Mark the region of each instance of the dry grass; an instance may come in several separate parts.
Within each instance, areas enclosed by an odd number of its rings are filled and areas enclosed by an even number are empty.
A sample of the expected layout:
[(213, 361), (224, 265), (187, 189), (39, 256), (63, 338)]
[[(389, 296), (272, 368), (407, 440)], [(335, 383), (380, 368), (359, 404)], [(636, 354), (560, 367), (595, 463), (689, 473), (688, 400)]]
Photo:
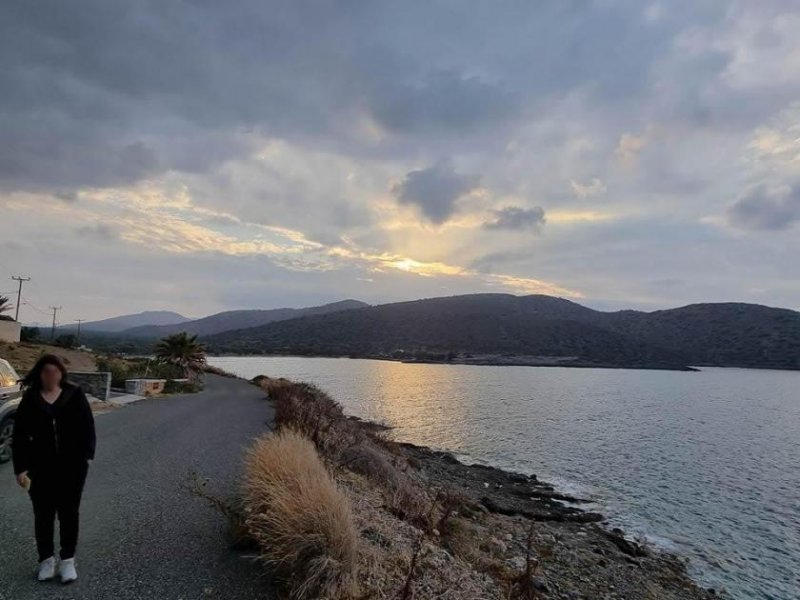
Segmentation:
[(349, 499), (337, 486), (309, 439), (300, 433), (286, 428), (279, 432), (259, 438), (246, 454), (244, 488), (245, 518), (247, 528), (260, 547), (261, 557), (279, 578), (283, 580), (294, 598), (349, 598), (355, 593), (359, 541)]
[(356, 522), (363, 538), (359, 559), (359, 579), (364, 598), (379, 600), (401, 600), (404, 596), (418, 600), (498, 600), (507, 598), (501, 589), (489, 578), (475, 571), (470, 564), (457, 558), (440, 544), (435, 533), (420, 528), (386, 510), (389, 492), (371, 479), (351, 472), (343, 472), (340, 478), (355, 507)]
[(12, 343), (0, 342), (0, 357), (9, 361), (22, 378), (33, 366), (38, 358), (44, 354), (51, 353), (57, 355), (62, 359), (68, 370), (75, 371), (97, 371), (94, 354), (88, 352), (29, 342)]
[(408, 465), (394, 443), (386, 438), (381, 431), (373, 431), (361, 424), (346, 418), (340, 405), (327, 394), (312, 385), (261, 376), (254, 381), (266, 391), (273, 403), (275, 410), (275, 421), (278, 428), (290, 428), (301, 432), (311, 440), (323, 457), (337, 473), (348, 471), (363, 475), (386, 490), (387, 496), (384, 508), (392, 514), (422, 529), (432, 528), (430, 509), (434, 501), (422, 483), (410, 475)]

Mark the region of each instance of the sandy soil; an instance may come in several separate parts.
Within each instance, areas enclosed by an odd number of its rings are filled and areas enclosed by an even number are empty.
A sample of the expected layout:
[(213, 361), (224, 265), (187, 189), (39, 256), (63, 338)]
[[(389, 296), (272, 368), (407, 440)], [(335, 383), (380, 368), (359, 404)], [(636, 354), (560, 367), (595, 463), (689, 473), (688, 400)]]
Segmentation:
[(47, 353), (55, 354), (61, 358), (69, 371), (97, 371), (93, 353), (42, 344), (38, 344), (27, 342), (14, 343), (0, 342), (0, 358), (7, 360), (13, 366), (20, 376), (24, 375), (35, 363), (40, 356)]

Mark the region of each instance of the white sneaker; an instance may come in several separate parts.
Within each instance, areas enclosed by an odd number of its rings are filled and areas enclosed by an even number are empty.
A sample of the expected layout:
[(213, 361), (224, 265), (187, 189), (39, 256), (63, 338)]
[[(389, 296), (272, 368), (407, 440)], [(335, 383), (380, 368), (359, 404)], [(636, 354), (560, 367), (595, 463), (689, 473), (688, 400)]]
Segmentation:
[(77, 580), (77, 573), (75, 567), (75, 561), (74, 557), (69, 559), (63, 559), (59, 561), (58, 570), (62, 583), (68, 583)]
[(39, 581), (43, 581), (51, 579), (55, 576), (55, 569), (56, 565), (54, 555), (44, 560), (39, 563), (37, 578)]

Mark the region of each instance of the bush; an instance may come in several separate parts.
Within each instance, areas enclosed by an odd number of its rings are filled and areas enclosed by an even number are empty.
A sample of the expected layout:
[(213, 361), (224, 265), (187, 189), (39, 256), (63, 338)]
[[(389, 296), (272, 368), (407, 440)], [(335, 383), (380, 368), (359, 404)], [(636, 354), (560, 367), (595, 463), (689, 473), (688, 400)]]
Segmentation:
[(275, 423), (278, 428), (288, 427), (303, 434), (311, 440), (322, 454), (333, 463), (339, 462), (342, 452), (348, 447), (359, 442), (361, 432), (347, 420), (340, 405), (327, 394), (315, 386), (304, 383), (296, 383), (283, 378), (273, 379), (264, 376), (260, 376), (253, 381), (266, 391), (275, 408)]
[(31, 327), (23, 326), (21, 329), (21, 335), (20, 340), (24, 342), (32, 342), (39, 341), (40, 337), (40, 331), (38, 327)]
[(114, 387), (124, 387), (126, 379), (131, 378), (131, 363), (125, 360), (115, 358), (108, 356), (99, 356), (95, 359), (98, 371), (111, 373), (111, 385)]
[(246, 454), (244, 485), (245, 522), (249, 532), (259, 545), (261, 558), (286, 585), (294, 598), (345, 598), (355, 593), (355, 583), (358, 552), (358, 536), (348, 498), (338, 487), (325, 467), (310, 440), (297, 432), (286, 429), (278, 433), (260, 437)]
[(54, 342), (56, 346), (69, 349), (70, 348), (75, 348), (77, 345), (77, 338), (75, 334), (64, 334), (57, 337)]
[(167, 379), (164, 388), (163, 393), (167, 394), (178, 393), (194, 393), (199, 392), (203, 387), (197, 383), (193, 382), (177, 381), (173, 379)]
[(157, 362), (151, 359), (143, 358), (132, 358), (124, 359), (110, 356), (97, 357), (96, 362), (98, 371), (106, 371), (112, 374), (112, 387), (124, 387), (126, 379), (140, 378), (179, 379), (184, 377), (183, 370), (175, 365)]

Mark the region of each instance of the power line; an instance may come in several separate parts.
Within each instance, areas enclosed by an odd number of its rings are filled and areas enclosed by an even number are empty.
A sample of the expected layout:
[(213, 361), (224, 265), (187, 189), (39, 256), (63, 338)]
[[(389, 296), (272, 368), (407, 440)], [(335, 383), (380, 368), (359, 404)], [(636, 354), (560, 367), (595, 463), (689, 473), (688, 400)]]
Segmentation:
[(55, 337), (56, 317), (57, 311), (63, 308), (64, 307), (58, 306), (59, 307), (54, 306), (50, 306), (52, 307), (48, 307), (53, 310), (53, 316), (51, 332), (51, 342), (54, 341)]
[(38, 312), (42, 314), (48, 315), (50, 313), (49, 312), (40, 308), (31, 302), (28, 298), (23, 296), (22, 298), (25, 302), (25, 304), (29, 306)]

